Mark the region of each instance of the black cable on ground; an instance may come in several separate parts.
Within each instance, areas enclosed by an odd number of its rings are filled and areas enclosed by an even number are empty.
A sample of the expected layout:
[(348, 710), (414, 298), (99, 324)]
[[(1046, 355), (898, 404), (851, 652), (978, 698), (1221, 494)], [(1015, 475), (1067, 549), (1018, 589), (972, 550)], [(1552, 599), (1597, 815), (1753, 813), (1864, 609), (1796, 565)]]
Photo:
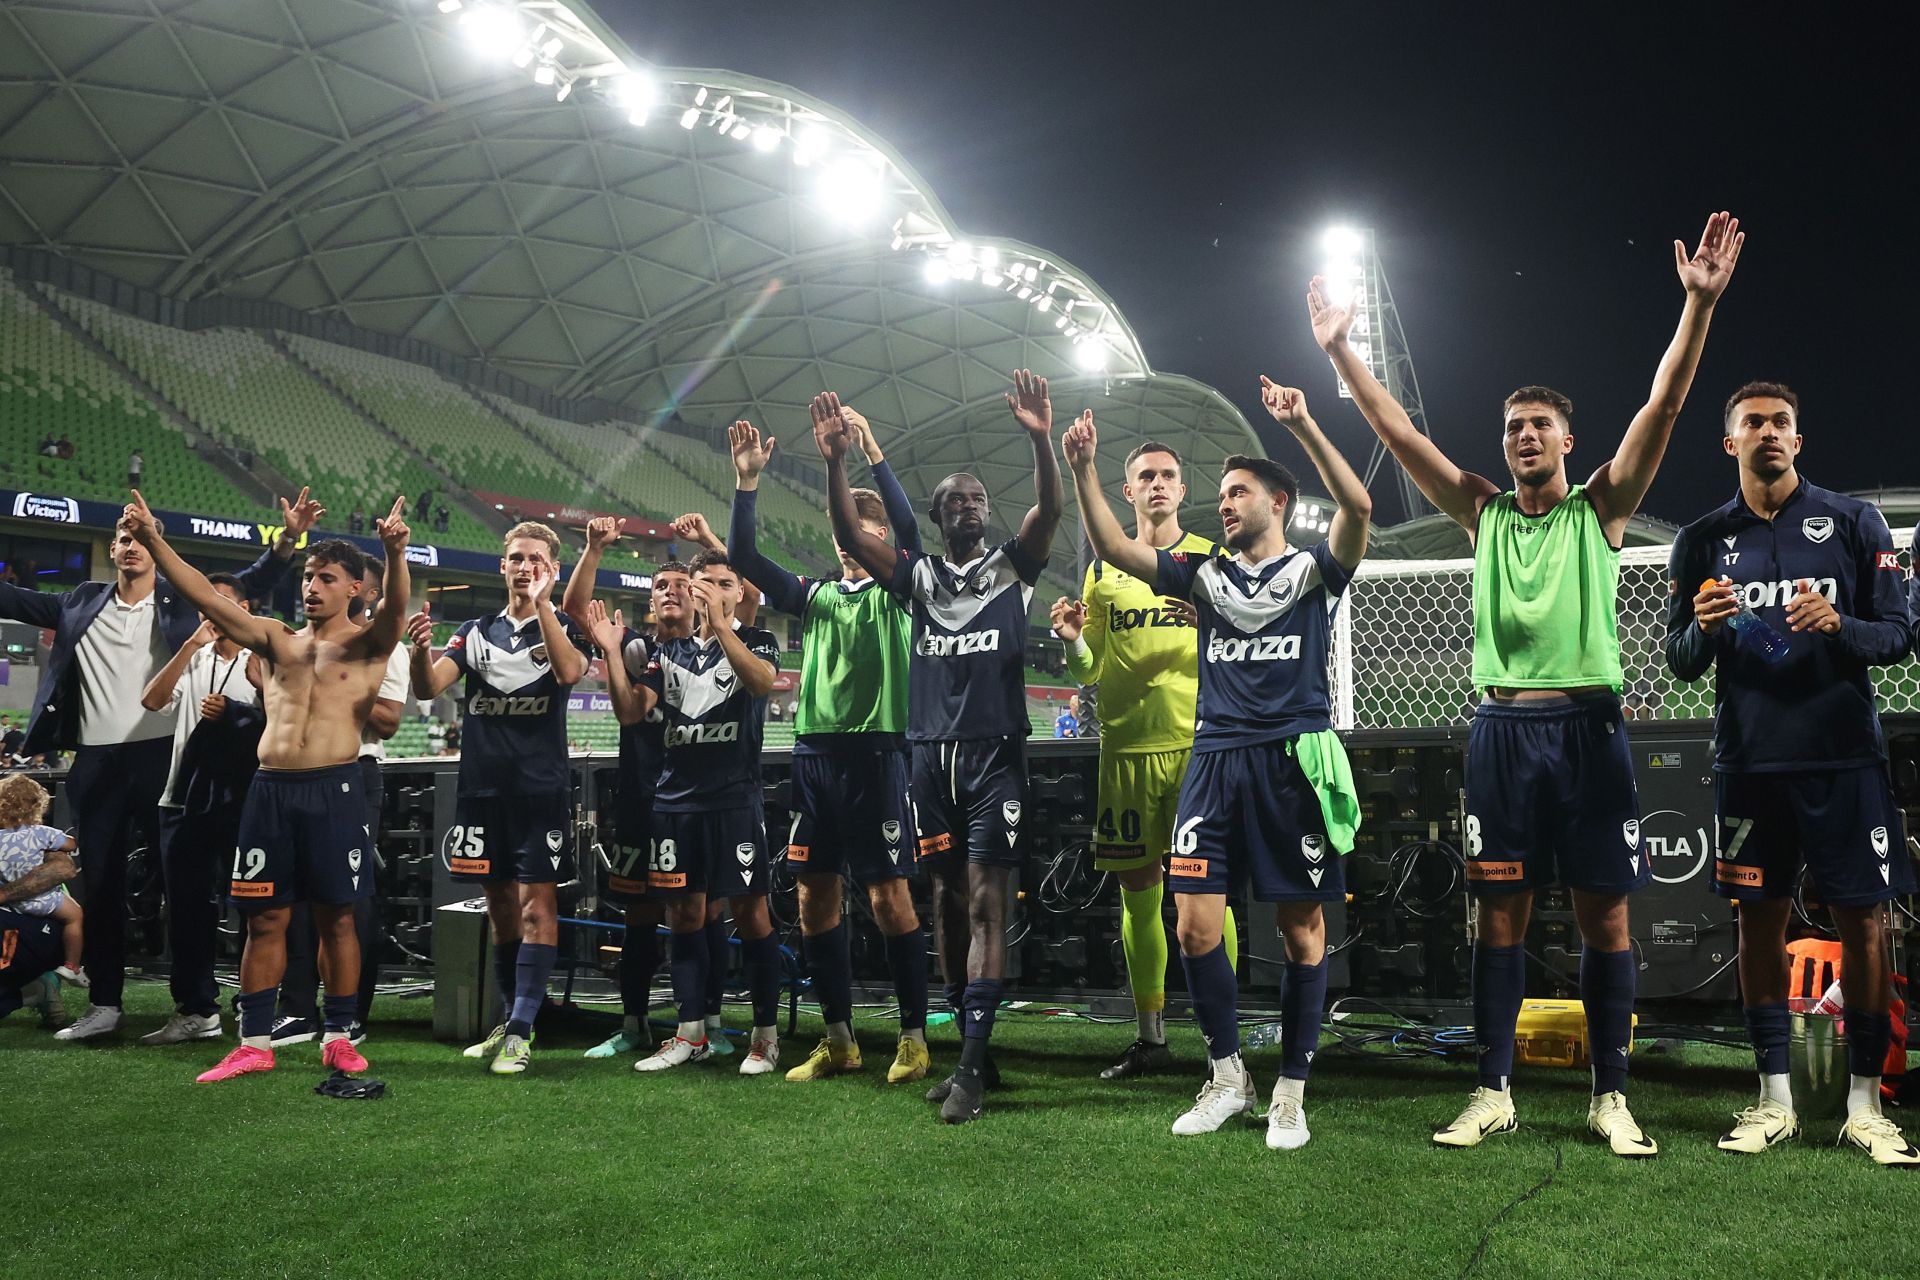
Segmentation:
[(1465, 1280), (1477, 1267), (1483, 1259), (1490, 1245), (1494, 1230), (1509, 1213), (1537, 1196), (1553, 1183), (1557, 1175), (1564, 1167), (1564, 1155), (1562, 1146), (1556, 1142), (1554, 1149), (1555, 1157), (1554, 1167), (1539, 1181), (1526, 1191), (1506, 1204), (1487, 1225), (1474, 1252), (1459, 1273), (1459, 1280)]

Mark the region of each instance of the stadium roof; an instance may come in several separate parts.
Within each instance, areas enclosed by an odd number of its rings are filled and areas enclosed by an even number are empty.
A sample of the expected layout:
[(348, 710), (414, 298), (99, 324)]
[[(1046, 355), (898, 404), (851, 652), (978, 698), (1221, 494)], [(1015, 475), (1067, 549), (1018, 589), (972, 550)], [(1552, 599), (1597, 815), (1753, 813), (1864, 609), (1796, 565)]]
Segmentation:
[(604, 399), (642, 422), (672, 415), (713, 429), (744, 413), (806, 455), (806, 400), (829, 387), (895, 432), (888, 451), (915, 495), (962, 466), (1024, 508), (1031, 457), (1001, 398), (1010, 368), (1028, 366), (1055, 381), (1058, 426), (1089, 403), (1118, 447), (1151, 435), (1176, 446), (1204, 471), (1230, 452), (1261, 450), (1242, 414), (1213, 388), (1153, 371), (1115, 303), (1070, 262), (1042, 248), (962, 232), (906, 160), (848, 116), (791, 88), (729, 72), (647, 66), (583, 5), (520, 0), (17, 0), (0, 9), (0, 242), (52, 251), (171, 297), (266, 300), (481, 360), (564, 397)]

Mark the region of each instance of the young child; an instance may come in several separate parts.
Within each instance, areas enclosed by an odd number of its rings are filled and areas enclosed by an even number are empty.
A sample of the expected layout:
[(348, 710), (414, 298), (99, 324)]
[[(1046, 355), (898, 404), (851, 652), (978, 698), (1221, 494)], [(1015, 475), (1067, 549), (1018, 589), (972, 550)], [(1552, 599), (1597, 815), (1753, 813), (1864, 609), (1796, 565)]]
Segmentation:
[[(47, 853), (56, 850), (75, 851), (74, 838), (57, 829), (40, 824), (50, 802), (50, 795), (34, 778), (15, 773), (0, 781), (0, 882), (14, 880), (43, 864)], [(45, 893), (12, 905), (14, 910), (29, 916), (50, 916), (62, 925), (65, 962), (55, 970), (61, 978), (83, 988), (90, 985), (82, 969), (83, 915), (80, 905), (60, 886)]]

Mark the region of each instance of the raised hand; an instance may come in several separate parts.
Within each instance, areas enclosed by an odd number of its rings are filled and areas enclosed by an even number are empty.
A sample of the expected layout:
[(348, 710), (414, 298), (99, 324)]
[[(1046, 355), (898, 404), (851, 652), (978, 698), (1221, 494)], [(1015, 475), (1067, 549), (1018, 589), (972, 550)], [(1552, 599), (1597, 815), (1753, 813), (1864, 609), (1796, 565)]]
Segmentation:
[(291, 505), (284, 497), (278, 499), (286, 536), (296, 542), (314, 527), (317, 522), (325, 513), (325, 508), (310, 496), (310, 487), (304, 487)]
[(1710, 215), (1702, 235), (1698, 249), (1689, 257), (1683, 241), (1674, 241), (1676, 270), (1683, 286), (1690, 295), (1698, 295), (1708, 302), (1716, 301), (1725, 290), (1744, 243), (1744, 233), (1739, 230), (1739, 221), (1728, 212), (1722, 211)]
[(196, 650), (216, 643), (220, 637), (220, 633), (210, 618), (204, 618), (189, 638), (187, 645)]
[(853, 441), (857, 444), (870, 465), (876, 464), (885, 458), (878, 445), (869, 421), (853, 407), (842, 405), (841, 414), (851, 433)]
[(557, 580), (557, 566), (546, 565), (532, 570), (528, 588), (529, 597), (536, 605), (546, 602), (553, 586)]
[(431, 648), (433, 628), (429, 602), (409, 618), (406, 627), (407, 638), (417, 648), (425, 650)]
[(158, 523), (145, 500), (136, 488), (131, 491), (132, 499), (123, 509), (121, 521), (127, 531), (136, 541), (149, 548), (160, 539)]
[(768, 465), (776, 444), (774, 437), (767, 437), (763, 445), (759, 430), (748, 422), (741, 420), (733, 423), (728, 434), (735, 470), (742, 480), (751, 480), (757, 477)]
[(603, 551), (622, 536), (626, 522), (625, 517), (599, 516), (589, 520), (586, 529), (589, 550)]
[(696, 578), (688, 581), (696, 615), (699, 620), (703, 638), (714, 638), (720, 633), (723, 622), (724, 603), (718, 589), (712, 582)]
[(1097, 448), (1097, 431), (1092, 411), (1088, 408), (1074, 421), (1063, 435), (1063, 452), (1069, 467), (1077, 472), (1093, 462)]
[(375, 530), (389, 559), (397, 555), (404, 555), (410, 536), (410, 530), (404, 518), (406, 499), (403, 495), (396, 498), (386, 518), (377, 518), (374, 523)]
[(824, 459), (831, 463), (842, 461), (852, 437), (852, 430), (844, 417), (838, 395), (830, 391), (817, 394), (809, 405), (816, 445)]
[(703, 514), (695, 512), (681, 515), (672, 522), (672, 526), (678, 538), (697, 543), (704, 547), (713, 547), (720, 544), (707, 519)]
[(1268, 413), (1278, 422), (1290, 430), (1297, 430), (1307, 425), (1311, 420), (1307, 407), (1304, 392), (1298, 389), (1279, 385), (1263, 374), (1260, 378), (1262, 402)]
[(620, 653), (625, 631), (624, 616), (618, 609), (610, 617), (602, 600), (594, 599), (589, 601), (586, 610), (585, 625), (588, 636), (609, 662), (620, 660)]
[(1080, 638), (1087, 614), (1087, 607), (1084, 601), (1060, 597), (1052, 604), (1049, 615), (1051, 627), (1062, 640), (1071, 643)]
[(1343, 307), (1332, 304), (1324, 277), (1316, 276), (1310, 281), (1307, 297), (1310, 322), (1316, 343), (1324, 351), (1331, 351), (1348, 340), (1350, 331), (1362, 305), (1362, 292), (1356, 284), (1352, 297)]
[(1182, 625), (1198, 628), (1198, 612), (1194, 604), (1188, 599), (1172, 596), (1161, 596), (1162, 605), (1168, 615), (1176, 617)]
[(1052, 417), (1047, 380), (1023, 369), (1013, 371), (1014, 392), (1006, 395), (1006, 401), (1016, 420), (1030, 435), (1046, 436), (1051, 433)]

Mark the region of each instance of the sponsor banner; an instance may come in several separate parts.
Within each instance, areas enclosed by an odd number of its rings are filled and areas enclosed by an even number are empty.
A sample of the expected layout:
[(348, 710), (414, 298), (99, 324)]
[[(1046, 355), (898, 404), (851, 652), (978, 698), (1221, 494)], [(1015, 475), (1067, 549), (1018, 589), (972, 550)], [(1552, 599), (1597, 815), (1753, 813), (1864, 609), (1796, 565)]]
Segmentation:
[(610, 696), (603, 692), (577, 692), (568, 694), (568, 713), (573, 714), (612, 714), (613, 704)]
[[(580, 531), (591, 519), (602, 516), (622, 517), (623, 513), (589, 508), (576, 504), (558, 506), (540, 499), (489, 491), (471, 490), (475, 497), (514, 519), (537, 520)], [(627, 536), (646, 538), (662, 542), (673, 540), (676, 536), (670, 526), (644, 517), (625, 515)]]
[[(22, 520), (110, 531), (119, 519), (124, 505), (76, 498), (58, 494), (0, 489), (0, 513)], [(230, 518), (219, 514), (187, 512), (155, 508), (171, 539), (188, 539), (246, 547), (256, 552), (272, 545), (283, 531), (280, 524)], [(495, 576), (499, 571), (498, 555), (443, 547), (415, 540), (408, 547), (409, 565)], [(596, 576), (596, 586), (606, 590), (645, 591), (650, 585), (650, 576), (626, 572), (600, 571)], [(316, 528), (297, 545), (339, 537), (377, 555), (382, 549), (377, 537)], [(563, 566), (562, 583), (570, 574), (570, 567)]]

